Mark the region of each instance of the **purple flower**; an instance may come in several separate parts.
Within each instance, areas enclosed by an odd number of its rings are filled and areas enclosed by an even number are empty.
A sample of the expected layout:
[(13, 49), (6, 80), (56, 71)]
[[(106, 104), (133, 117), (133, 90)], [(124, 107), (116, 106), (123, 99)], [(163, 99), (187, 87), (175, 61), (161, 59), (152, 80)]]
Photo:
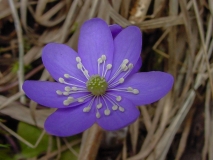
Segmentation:
[(117, 25), (108, 26), (102, 19), (95, 18), (85, 22), (81, 28), (78, 45), (78, 53), (68, 46), (63, 44), (51, 43), (46, 45), (42, 52), (42, 59), (46, 69), (57, 82), (39, 81), (25, 81), (23, 87), (27, 96), (38, 103), (47, 107), (58, 108), (55, 112), (47, 118), (44, 126), (47, 132), (53, 135), (62, 136), (70, 136), (81, 132), (87, 129), (96, 123), (106, 130), (116, 130), (124, 127), (134, 122), (139, 117), (140, 113), (136, 106), (147, 104), (157, 101), (168, 93), (173, 84), (173, 77), (169, 74), (162, 72), (152, 72), (136, 73), (143, 64), (140, 57), (142, 41), (141, 31), (136, 26), (130, 26), (124, 29)]

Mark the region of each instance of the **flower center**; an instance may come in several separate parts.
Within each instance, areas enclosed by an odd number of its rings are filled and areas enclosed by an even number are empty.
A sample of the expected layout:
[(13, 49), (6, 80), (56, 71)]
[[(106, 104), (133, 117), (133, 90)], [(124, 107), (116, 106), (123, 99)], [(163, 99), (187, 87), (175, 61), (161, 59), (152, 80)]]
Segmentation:
[(87, 82), (86, 84), (87, 88), (87, 90), (91, 92), (93, 95), (97, 96), (105, 94), (106, 90), (107, 90), (108, 84), (105, 79), (106, 78), (101, 77), (98, 75), (93, 75), (95, 76), (91, 76)]

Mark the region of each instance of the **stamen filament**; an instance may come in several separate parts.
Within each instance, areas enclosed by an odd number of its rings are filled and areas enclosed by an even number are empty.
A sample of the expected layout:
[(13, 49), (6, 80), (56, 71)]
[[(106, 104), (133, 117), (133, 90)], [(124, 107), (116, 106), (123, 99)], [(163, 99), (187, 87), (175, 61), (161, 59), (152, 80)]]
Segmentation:
[(122, 107), (116, 102), (107, 95), (105, 95), (105, 98), (109, 100), (112, 104), (113, 106), (112, 105), (112, 110), (114, 110), (114, 111), (118, 109), (122, 112), (123, 112), (126, 110)]
[(71, 76), (68, 74), (64, 74), (64, 77), (67, 78), (72, 78), (76, 80), (85, 84), (86, 82), (83, 81), (75, 77)]
[(65, 79), (60, 77), (58, 81), (63, 84), (69, 85), (70, 86), (74, 86), (82, 88), (86, 88), (86, 87), (79, 85), (74, 84), (66, 82), (67, 81), (63, 80)]
[(104, 114), (107, 116), (110, 115), (110, 111), (105, 99), (104, 98), (106, 97), (102, 96), (102, 98), (105, 104), (107, 109), (104, 110)]

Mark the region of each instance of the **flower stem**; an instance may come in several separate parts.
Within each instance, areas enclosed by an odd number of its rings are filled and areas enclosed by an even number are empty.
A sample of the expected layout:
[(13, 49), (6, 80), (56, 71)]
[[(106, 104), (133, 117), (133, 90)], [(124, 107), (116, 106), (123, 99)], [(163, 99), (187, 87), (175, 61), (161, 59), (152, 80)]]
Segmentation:
[(94, 124), (94, 125), (83, 133), (82, 141), (81, 145), (80, 152), (78, 159), (81, 160), (95, 160), (102, 138), (103, 134), (103, 130), (96, 124)]

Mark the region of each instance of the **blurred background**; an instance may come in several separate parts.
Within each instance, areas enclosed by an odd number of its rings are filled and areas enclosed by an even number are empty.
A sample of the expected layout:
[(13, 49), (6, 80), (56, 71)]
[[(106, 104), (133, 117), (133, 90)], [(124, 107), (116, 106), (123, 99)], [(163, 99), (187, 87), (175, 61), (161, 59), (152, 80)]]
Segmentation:
[[(213, 160), (213, 93), (213, 53), (213, 0), (208, 0), (0, 0), (0, 160), (85, 160), (173, 160)], [(79, 29), (84, 21), (94, 17), (99, 17), (103, 19), (109, 24), (118, 24), (124, 27), (131, 25), (137, 25), (143, 33), (143, 44), (142, 53), (143, 65), (140, 71), (151, 71), (156, 70), (171, 73), (176, 79), (172, 90), (166, 97), (155, 103), (145, 106), (138, 106), (141, 113), (140, 118), (132, 125), (116, 132), (105, 132), (95, 125), (84, 133), (72, 137), (62, 138), (51, 136), (45, 133), (43, 126), (45, 119), (53, 111), (28, 99), (21, 89), (23, 81), (27, 79), (40, 80), (53, 80), (43, 66), (41, 59), (41, 50), (46, 43), (53, 42), (65, 43), (76, 50), (78, 41)]]

